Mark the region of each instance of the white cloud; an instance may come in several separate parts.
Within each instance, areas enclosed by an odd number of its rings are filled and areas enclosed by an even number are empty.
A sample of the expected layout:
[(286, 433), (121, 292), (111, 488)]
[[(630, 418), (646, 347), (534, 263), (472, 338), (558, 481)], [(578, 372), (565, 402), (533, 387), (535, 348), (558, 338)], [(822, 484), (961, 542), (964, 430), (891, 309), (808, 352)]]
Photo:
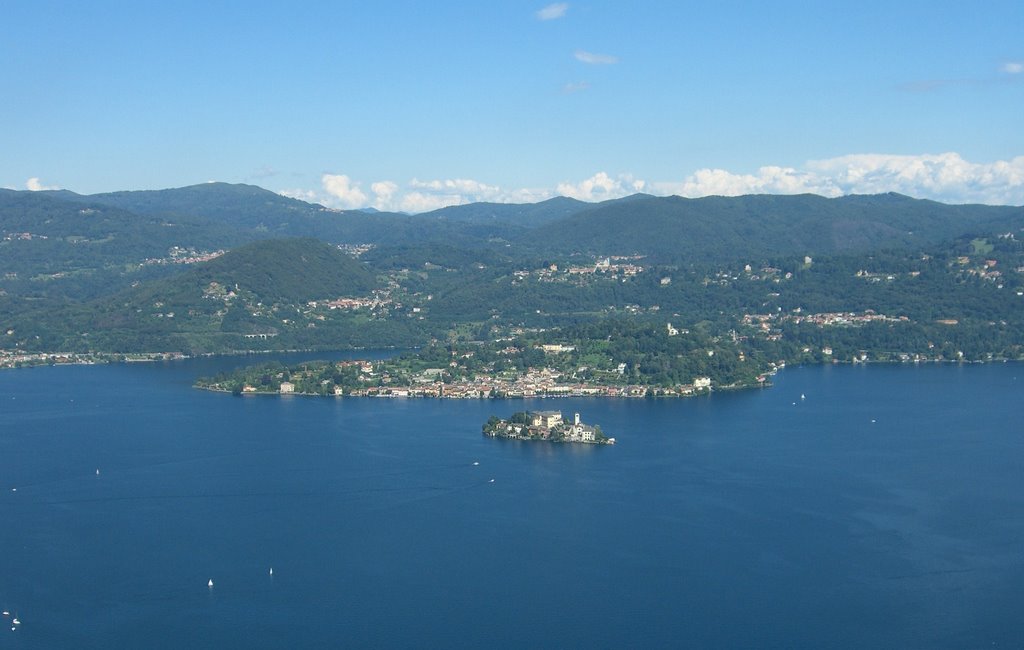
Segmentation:
[(394, 196), (399, 189), (398, 185), (391, 181), (379, 181), (371, 184), (371, 190), (376, 197), (372, 206), (379, 210), (389, 210)]
[(279, 191), (284, 195), (337, 208), (356, 208), (371, 205), (379, 210), (418, 213), (449, 206), (478, 202), (513, 203), (533, 203), (561, 195), (591, 202), (619, 198), (640, 192), (662, 195), (674, 194), (688, 197), (810, 193), (831, 197), (853, 194), (873, 194), (894, 192), (951, 203), (977, 203), (1024, 206), (1024, 156), (987, 163), (973, 163), (954, 152), (922, 155), (856, 154), (806, 162), (801, 167), (764, 166), (752, 173), (737, 173), (724, 169), (702, 168), (679, 180), (648, 182), (628, 174), (613, 175), (602, 171), (578, 182), (562, 182), (551, 188), (506, 188), (471, 179), (413, 179), (403, 184), (387, 180), (369, 183), (372, 199), (362, 189), (362, 184), (343, 175), (323, 175), (321, 191), (297, 189)]
[(459, 195), (453, 194), (439, 194), (417, 191), (410, 191), (399, 198), (392, 209), (399, 211), (413, 213), (425, 212), (454, 205), (460, 205), (471, 202)]
[(562, 2), (548, 5), (536, 12), (536, 17), (540, 20), (544, 21), (551, 20), (563, 17), (566, 13), (569, 7), (568, 3)]
[(1024, 73), (1024, 62), (1007, 62), (1001, 68), (1003, 72), (1014, 75)]
[(414, 178), (410, 183), (413, 188), (428, 190), (438, 193), (446, 193), (467, 194), (479, 197), (484, 201), (488, 197), (497, 195), (501, 191), (499, 187), (487, 185), (471, 179), (457, 179), (422, 181)]
[(618, 62), (618, 58), (614, 56), (603, 54), (597, 54), (582, 50), (576, 50), (574, 53), (574, 57), (578, 60), (584, 63), (593, 65), (610, 64), (614, 64)]
[(349, 209), (367, 207), (367, 196), (360, 188), (360, 183), (354, 182), (346, 175), (323, 174), (321, 180), (323, 189), (333, 198), (331, 206)]
[(322, 200), (315, 191), (297, 188), (293, 189), (278, 190), (278, 194), (291, 198), (314, 203), (322, 203)]
[(345, 175), (335, 175), (325, 174), (322, 179), (322, 189), (318, 191), (300, 188), (277, 190), (282, 195), (334, 208), (351, 209), (371, 206), (379, 210), (418, 213), (449, 206), (477, 202), (516, 203), (531, 203), (551, 198), (555, 193), (548, 189), (506, 189), (471, 179), (445, 179), (423, 180), (415, 178), (403, 185), (389, 180), (376, 181), (369, 184), (373, 199), (362, 190), (363, 184)]
[(756, 174), (737, 174), (721, 169), (704, 169), (698, 170), (681, 182), (662, 182), (652, 184), (653, 189), (660, 194), (675, 194), (687, 197), (694, 197), (714, 195), (723, 196), (737, 196), (747, 194), (788, 194), (813, 193), (825, 196), (837, 196), (842, 193), (826, 179), (818, 178), (816, 175), (791, 168), (775, 166), (766, 166), (760, 168)]
[(679, 182), (652, 183), (652, 188), (656, 193), (696, 197), (712, 195), (732, 196), (761, 193), (778, 194), (812, 193), (830, 197), (852, 194), (873, 194), (894, 192), (951, 203), (1024, 204), (1024, 156), (990, 163), (972, 163), (953, 152), (938, 154), (908, 155), (876, 154), (856, 154), (807, 162), (802, 169), (773, 166), (762, 167), (754, 174), (740, 174), (721, 169), (701, 169)]
[(879, 193), (893, 191), (919, 197), (958, 203), (974, 202), (1004, 204), (1024, 204), (1024, 155), (1008, 160), (989, 163), (973, 163), (965, 160), (956, 152), (939, 154), (911, 155), (861, 154), (808, 162), (807, 166), (813, 173), (830, 178), (843, 193)]
[(56, 190), (61, 188), (57, 186), (52, 186), (44, 185), (38, 177), (31, 177), (25, 181), (25, 188), (30, 191)]
[(553, 197), (551, 190), (519, 189), (511, 190), (469, 179), (418, 180), (414, 178), (407, 184), (410, 190), (390, 198), (390, 209), (408, 212), (424, 212), (448, 206), (479, 202), (512, 203), (521, 203), (534, 202)]
[(643, 191), (646, 185), (644, 181), (635, 179), (629, 175), (623, 175), (613, 178), (605, 172), (598, 172), (597, 174), (576, 184), (562, 182), (557, 185), (557, 194), (585, 201), (601, 201), (610, 199), (619, 198)]

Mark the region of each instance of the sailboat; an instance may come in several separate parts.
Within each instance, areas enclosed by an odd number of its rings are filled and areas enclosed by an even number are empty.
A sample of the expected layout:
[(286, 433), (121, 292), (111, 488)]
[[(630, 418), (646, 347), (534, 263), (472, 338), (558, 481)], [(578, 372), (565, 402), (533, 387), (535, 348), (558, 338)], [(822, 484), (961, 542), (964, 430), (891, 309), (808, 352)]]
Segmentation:
[(212, 579), (209, 579), (208, 584), (208, 588), (213, 588), (214, 584)]

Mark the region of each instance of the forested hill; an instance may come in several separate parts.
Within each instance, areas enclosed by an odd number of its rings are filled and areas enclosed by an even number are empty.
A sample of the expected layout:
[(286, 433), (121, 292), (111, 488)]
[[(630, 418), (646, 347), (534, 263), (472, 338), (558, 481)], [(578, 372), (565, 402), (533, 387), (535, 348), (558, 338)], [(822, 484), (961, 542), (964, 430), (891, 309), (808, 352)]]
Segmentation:
[(829, 199), (812, 195), (686, 198), (637, 195), (593, 205), (566, 198), (519, 206), (476, 204), (416, 215), (330, 210), (250, 186), (214, 183), (173, 190), (82, 196), (67, 192), (0, 192), (0, 350), (154, 350), (213, 351), (381, 345), (417, 346), (452, 336), (488, 338), (495, 326), (507, 333), (522, 327), (549, 328), (613, 316), (666, 319), (678, 324), (710, 323), (709, 336), (735, 329), (744, 315), (797, 310), (883, 312), (926, 323), (956, 321), (954, 332), (972, 340), (989, 336), (990, 323), (1006, 323), (1009, 350), (1017, 341), (1024, 299), (1024, 207), (949, 206), (893, 194)]
[(837, 252), (863, 252), (885, 248), (910, 248), (930, 245), (980, 229), (1024, 226), (1024, 208), (971, 205), (954, 206), (892, 194), (829, 199), (814, 195), (783, 196), (759, 195), (689, 199), (678, 197), (649, 197), (597, 207), (531, 230), (519, 241), (539, 251), (623, 255), (642, 254), (665, 260), (712, 262), (749, 257), (756, 258), (802, 252), (813, 255)]
[[(91, 241), (115, 241), (127, 257), (159, 257), (169, 245), (216, 248), (264, 238), (311, 237), (334, 243), (406, 247), (432, 243), (476, 249), (504, 247), (505, 243), (540, 256), (571, 254), (642, 254), (666, 261), (713, 261), (796, 253), (815, 255), (925, 246), (977, 231), (1024, 226), (1024, 208), (945, 204), (893, 194), (841, 197), (757, 195), (692, 199), (638, 195), (592, 204), (561, 196), (533, 204), (479, 203), (453, 206), (417, 215), (354, 210), (340, 211), (286, 197), (252, 185), (208, 183), (166, 190), (118, 192), (85, 196), (66, 191), (32, 193), (7, 191), (0, 195), (0, 227), (3, 231), (86, 237)], [(192, 229), (194, 242), (183, 242), (172, 230)], [(88, 225), (85, 235), (70, 230)], [(142, 229), (166, 230), (142, 235)]]
[(499, 223), (529, 228), (555, 221), (593, 207), (592, 204), (566, 197), (557, 197), (536, 203), (516, 204), (481, 202), (455, 206), (450, 206), (422, 214), (423, 218), (436, 218), (457, 222), (482, 224)]
[(251, 227), (262, 220), (274, 225), (287, 221), (289, 215), (310, 214), (323, 210), (321, 206), (286, 197), (254, 185), (221, 183), (217, 182), (159, 190), (122, 191), (84, 196), (64, 191), (53, 192), (54, 197), (103, 204), (146, 215), (188, 215), (205, 218), (236, 227)]
[(652, 197), (645, 194), (635, 194), (627, 197), (608, 200), (598, 203), (589, 203), (565, 196), (556, 197), (535, 203), (516, 204), (480, 202), (447, 207), (418, 215), (424, 218), (446, 220), (476, 224), (502, 224), (524, 228), (534, 228), (546, 224), (553, 223), (588, 210), (616, 205)]
[[(158, 217), (166, 221), (199, 221), (213, 228), (232, 228), (236, 237), (246, 241), (278, 237), (311, 237), (333, 242), (400, 245), (412, 242), (441, 242), (472, 246), (494, 237), (508, 237), (518, 234), (522, 228), (512, 223), (516, 219), (449, 219), (444, 210), (422, 215), (356, 210), (337, 210), (280, 195), (256, 186), (215, 182), (162, 190), (125, 191), (82, 196), (65, 190), (34, 193), (73, 206), (82, 203), (113, 208), (152, 219)], [(512, 207), (511, 212), (521, 211), (539, 215), (550, 212), (557, 217), (566, 211), (531, 204)], [(498, 210), (505, 214), (510, 208), (502, 205)]]
[[(365, 296), (378, 286), (377, 278), (361, 263), (331, 245), (312, 239), (290, 239), (254, 242), (168, 277), (139, 283), (116, 294), (83, 303), (46, 304), (28, 308), (19, 314), (7, 314), (4, 320), (10, 345), (57, 350), (95, 349), (120, 351), (146, 349), (202, 351), (220, 351), (244, 348), (244, 335), (278, 335), (310, 301), (324, 301), (344, 296)], [(304, 321), (298, 334), (288, 339), (288, 344), (315, 347), (319, 342), (315, 331)], [(348, 345), (348, 341), (337, 341), (334, 346)]]
[(124, 209), (90, 201), (84, 196), (70, 201), (58, 194), (0, 190), (0, 294), (27, 295), (36, 298), (86, 298), (116, 290), (133, 280), (144, 279), (173, 270), (167, 266), (156, 265), (155, 260), (169, 258), (169, 251), (184, 253), (188, 250), (211, 251), (235, 246), (250, 240), (235, 229), (188, 216), (171, 220), (158, 216), (136, 214)]
[(367, 293), (377, 285), (374, 275), (361, 263), (328, 244), (312, 239), (286, 239), (255, 242), (231, 251), (204, 264), (199, 265), (175, 277), (161, 281), (162, 286), (153, 294), (172, 293), (195, 288), (204, 289), (212, 282), (228, 287), (239, 286), (249, 290), (263, 301), (269, 303), (284, 301), (299, 302), (323, 298)]

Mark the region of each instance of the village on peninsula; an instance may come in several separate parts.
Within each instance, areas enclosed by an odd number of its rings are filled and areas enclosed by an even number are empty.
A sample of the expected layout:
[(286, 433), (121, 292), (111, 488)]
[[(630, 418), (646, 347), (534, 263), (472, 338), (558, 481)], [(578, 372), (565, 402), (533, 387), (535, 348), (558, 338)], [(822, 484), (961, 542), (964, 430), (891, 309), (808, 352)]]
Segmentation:
[(526, 411), (514, 413), (508, 420), (491, 416), (482, 428), (483, 435), (494, 438), (503, 438), (521, 440), (593, 444), (615, 444), (615, 438), (606, 436), (599, 426), (586, 424), (581, 421), (579, 412), (574, 414), (572, 420), (563, 417), (561, 411)]

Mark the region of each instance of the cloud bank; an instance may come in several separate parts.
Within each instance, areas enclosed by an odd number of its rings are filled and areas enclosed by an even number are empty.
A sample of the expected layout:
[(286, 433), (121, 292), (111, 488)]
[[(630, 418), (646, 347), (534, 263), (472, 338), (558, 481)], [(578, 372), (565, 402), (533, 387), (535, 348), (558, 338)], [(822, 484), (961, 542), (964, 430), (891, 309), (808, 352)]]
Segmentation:
[(558, 182), (553, 188), (529, 188), (511, 189), (471, 179), (412, 179), (404, 184), (386, 179), (369, 183), (367, 192), (361, 183), (344, 174), (323, 174), (319, 190), (299, 189), (280, 191), (284, 195), (341, 209), (372, 207), (381, 210), (415, 213), (474, 202), (527, 203), (563, 196), (591, 202), (619, 198), (639, 192), (695, 198), (712, 195), (733, 196), (748, 194), (790, 194), (811, 193), (831, 197), (853, 194), (873, 194), (893, 192), (950, 203), (979, 203), (1001, 205), (1024, 205), (1024, 156), (986, 163), (971, 162), (954, 152), (921, 155), (857, 154), (806, 162), (801, 168), (768, 165), (750, 173), (738, 173), (723, 169), (704, 168), (676, 180), (648, 181), (626, 174), (613, 175), (602, 171), (582, 180)]
[(1024, 204), (1024, 156), (990, 163), (975, 163), (964, 160), (958, 153), (911, 155), (857, 154), (807, 162), (803, 169), (773, 166), (762, 167), (755, 174), (737, 174), (721, 169), (701, 169), (678, 183), (654, 183), (655, 191), (691, 197), (714, 195), (732, 196), (755, 193), (787, 194), (810, 193), (833, 197), (849, 194), (871, 194), (894, 192), (951, 203)]

